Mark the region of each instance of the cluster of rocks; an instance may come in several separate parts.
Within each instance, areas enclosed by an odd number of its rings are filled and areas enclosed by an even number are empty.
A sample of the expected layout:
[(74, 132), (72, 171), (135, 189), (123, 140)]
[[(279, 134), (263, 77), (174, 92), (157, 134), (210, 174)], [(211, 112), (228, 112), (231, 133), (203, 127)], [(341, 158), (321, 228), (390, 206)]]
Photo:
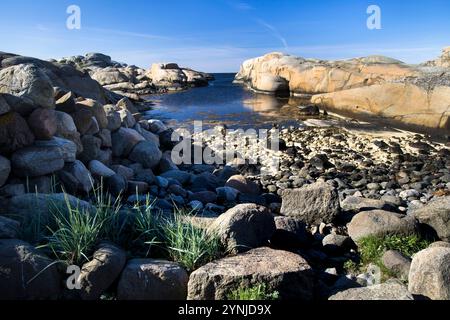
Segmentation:
[[(193, 164), (175, 165), (172, 160), (174, 131), (159, 120), (143, 118), (135, 104), (128, 99), (111, 92), (71, 65), (0, 54), (0, 202), (0, 299), (51, 299), (56, 298), (97, 299), (112, 291), (119, 300), (193, 299), (225, 299), (233, 290), (264, 284), (283, 299), (414, 299), (419, 298), (450, 299), (450, 224), (450, 152), (447, 147), (417, 134), (381, 139), (336, 128), (285, 129), (281, 131), (279, 151), (268, 156), (280, 156), (280, 171), (274, 175), (261, 174), (261, 165), (230, 163), (223, 165)], [(67, 271), (32, 245), (20, 240), (22, 223), (38, 214), (42, 223), (51, 226), (50, 206), (67, 203), (85, 213), (92, 211), (89, 194), (95, 182), (104, 182), (104, 189), (132, 206), (150, 199), (155, 209), (171, 214), (175, 208), (187, 208), (193, 214), (185, 218), (209, 234), (216, 234), (229, 255), (188, 272), (177, 263), (155, 259), (128, 259), (126, 252), (116, 244), (99, 242), (91, 260), (83, 265), (77, 282), (81, 288), (74, 291), (66, 290)], [(347, 274), (344, 264), (357, 258), (358, 241), (368, 236), (406, 235), (419, 234), (439, 241), (409, 259), (396, 252), (386, 252), (382, 259), (385, 266), (408, 279), (408, 287), (396, 280), (373, 285), (370, 271), (357, 277)], [(95, 56), (74, 61), (77, 68), (124, 68), (104, 57)], [(172, 83), (180, 75), (174, 65), (150, 71), (161, 76), (158, 81)], [(214, 145), (206, 141), (201, 150), (214, 149)], [(69, 194), (56, 193), (61, 187)], [(252, 148), (252, 143), (244, 144), (243, 148)], [(254, 150), (239, 150), (250, 154)]]
[(278, 53), (271, 53), (264, 56), (245, 61), (236, 77), (236, 82), (243, 83), (255, 90), (280, 95), (295, 95), (309, 98), (312, 103), (330, 109), (353, 114), (369, 114), (383, 117), (394, 123), (437, 129), (448, 133), (450, 129), (449, 112), (450, 90), (449, 51), (446, 47), (441, 58), (423, 65), (409, 65), (397, 60), (382, 56), (372, 56), (341, 61), (327, 61), (301, 58)]
[(64, 58), (58, 61), (59, 63), (72, 65), (79, 70), (90, 74), (90, 76), (105, 88), (111, 91), (137, 101), (141, 99), (141, 96), (170, 91), (183, 90), (190, 87), (206, 86), (213, 78), (211, 75), (186, 68), (180, 68), (176, 63), (154, 63), (148, 71), (133, 65), (130, 66), (125, 64), (112, 61), (111, 57), (98, 53), (91, 53), (84, 56), (76, 56)]

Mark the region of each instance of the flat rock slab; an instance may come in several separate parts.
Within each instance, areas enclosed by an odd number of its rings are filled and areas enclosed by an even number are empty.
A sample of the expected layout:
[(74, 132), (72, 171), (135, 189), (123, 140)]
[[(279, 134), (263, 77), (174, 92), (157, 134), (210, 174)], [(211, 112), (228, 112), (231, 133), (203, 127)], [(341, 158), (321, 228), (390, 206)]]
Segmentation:
[(330, 297), (329, 300), (414, 300), (413, 296), (408, 290), (405, 285), (399, 282), (395, 281), (390, 281), (383, 284), (360, 288), (354, 288), (343, 291), (336, 294)]
[(313, 277), (312, 270), (308, 263), (299, 255), (290, 252), (270, 249), (271, 248), (258, 248), (242, 254), (222, 259), (208, 264), (193, 272), (190, 277), (188, 287), (188, 300), (224, 300), (233, 291), (243, 286), (250, 287), (261, 284), (265, 284), (268, 290), (277, 291), (282, 299), (312, 300), (313, 296)]

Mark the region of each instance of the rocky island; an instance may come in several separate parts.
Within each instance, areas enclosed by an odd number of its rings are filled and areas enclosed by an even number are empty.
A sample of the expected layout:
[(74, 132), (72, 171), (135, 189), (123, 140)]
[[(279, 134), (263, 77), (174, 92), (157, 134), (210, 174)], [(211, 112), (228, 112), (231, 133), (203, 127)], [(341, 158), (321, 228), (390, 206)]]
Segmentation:
[[(199, 164), (175, 164), (171, 157), (174, 129), (159, 119), (145, 117), (152, 95), (208, 85), (213, 76), (169, 63), (154, 64), (147, 70), (115, 62), (108, 56), (96, 53), (49, 61), (0, 52), (0, 299), (148, 300), (279, 299), (308, 300), (379, 300), (450, 299), (450, 148), (444, 138), (438, 141), (426, 135), (400, 131), (376, 134), (333, 124), (280, 129), (280, 171), (274, 175), (262, 174), (259, 165), (231, 162), (223, 165)], [(441, 58), (419, 66), (411, 66), (395, 60), (378, 56), (342, 61), (311, 60), (274, 53), (245, 62), (235, 79), (255, 90), (282, 95), (301, 95), (320, 107), (356, 112), (365, 112), (413, 125), (449, 132), (450, 85), (449, 52), (447, 48)], [(214, 149), (214, 141), (205, 139), (202, 149)], [(255, 153), (254, 146), (248, 144), (240, 153)], [(214, 129), (219, 136), (226, 128), (218, 126)]]

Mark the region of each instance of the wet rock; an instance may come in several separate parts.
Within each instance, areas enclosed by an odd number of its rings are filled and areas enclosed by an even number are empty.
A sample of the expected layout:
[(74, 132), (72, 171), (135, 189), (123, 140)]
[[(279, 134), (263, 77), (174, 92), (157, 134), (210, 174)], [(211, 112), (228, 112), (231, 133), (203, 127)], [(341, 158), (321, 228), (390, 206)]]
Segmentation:
[(269, 292), (278, 292), (281, 299), (289, 299), (312, 300), (313, 296), (313, 280), (311, 267), (301, 256), (293, 253), (265, 248), (258, 248), (242, 254), (225, 258), (208, 264), (195, 271), (190, 275), (188, 287), (188, 300), (224, 300), (233, 291), (243, 287), (252, 287), (264, 283)]
[(257, 247), (265, 245), (272, 236), (276, 229), (274, 218), (265, 207), (259, 206), (252, 204), (243, 204), (235, 207), (222, 214), (210, 227), (210, 231), (217, 234), (220, 238), (223, 244), (232, 252), (237, 253), (244, 252)]
[(187, 295), (187, 290), (188, 276), (185, 270), (175, 263), (167, 261), (148, 259), (133, 259), (128, 262), (123, 272), (120, 279), (117, 292), (119, 300), (185, 300)]
[(299, 219), (306, 223), (313, 224), (319, 224), (322, 222), (328, 223), (333, 221), (337, 217), (340, 212), (339, 196), (336, 190), (332, 187), (325, 183), (318, 182), (314, 184), (306, 186), (300, 189), (284, 190), (282, 193), (282, 203), (281, 214), (287, 216), (294, 217)]

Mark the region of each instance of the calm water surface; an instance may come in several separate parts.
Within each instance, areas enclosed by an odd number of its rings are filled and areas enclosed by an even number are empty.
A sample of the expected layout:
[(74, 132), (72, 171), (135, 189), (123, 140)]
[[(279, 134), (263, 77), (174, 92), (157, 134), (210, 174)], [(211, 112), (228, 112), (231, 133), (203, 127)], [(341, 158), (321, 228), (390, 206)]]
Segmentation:
[(194, 120), (202, 120), (205, 126), (213, 126), (219, 124), (225, 124), (231, 128), (244, 128), (255, 127), (259, 128), (270, 127), (275, 123), (286, 125), (300, 126), (302, 124), (295, 120), (303, 118), (297, 112), (298, 106), (302, 104), (302, 100), (291, 98), (279, 99), (269, 95), (255, 93), (238, 84), (233, 84), (235, 74), (214, 74), (216, 80), (210, 83), (208, 87), (197, 88), (182, 92), (149, 96), (149, 99), (155, 102), (153, 109), (147, 113), (147, 116), (169, 121), (174, 120), (178, 126), (191, 126)]

